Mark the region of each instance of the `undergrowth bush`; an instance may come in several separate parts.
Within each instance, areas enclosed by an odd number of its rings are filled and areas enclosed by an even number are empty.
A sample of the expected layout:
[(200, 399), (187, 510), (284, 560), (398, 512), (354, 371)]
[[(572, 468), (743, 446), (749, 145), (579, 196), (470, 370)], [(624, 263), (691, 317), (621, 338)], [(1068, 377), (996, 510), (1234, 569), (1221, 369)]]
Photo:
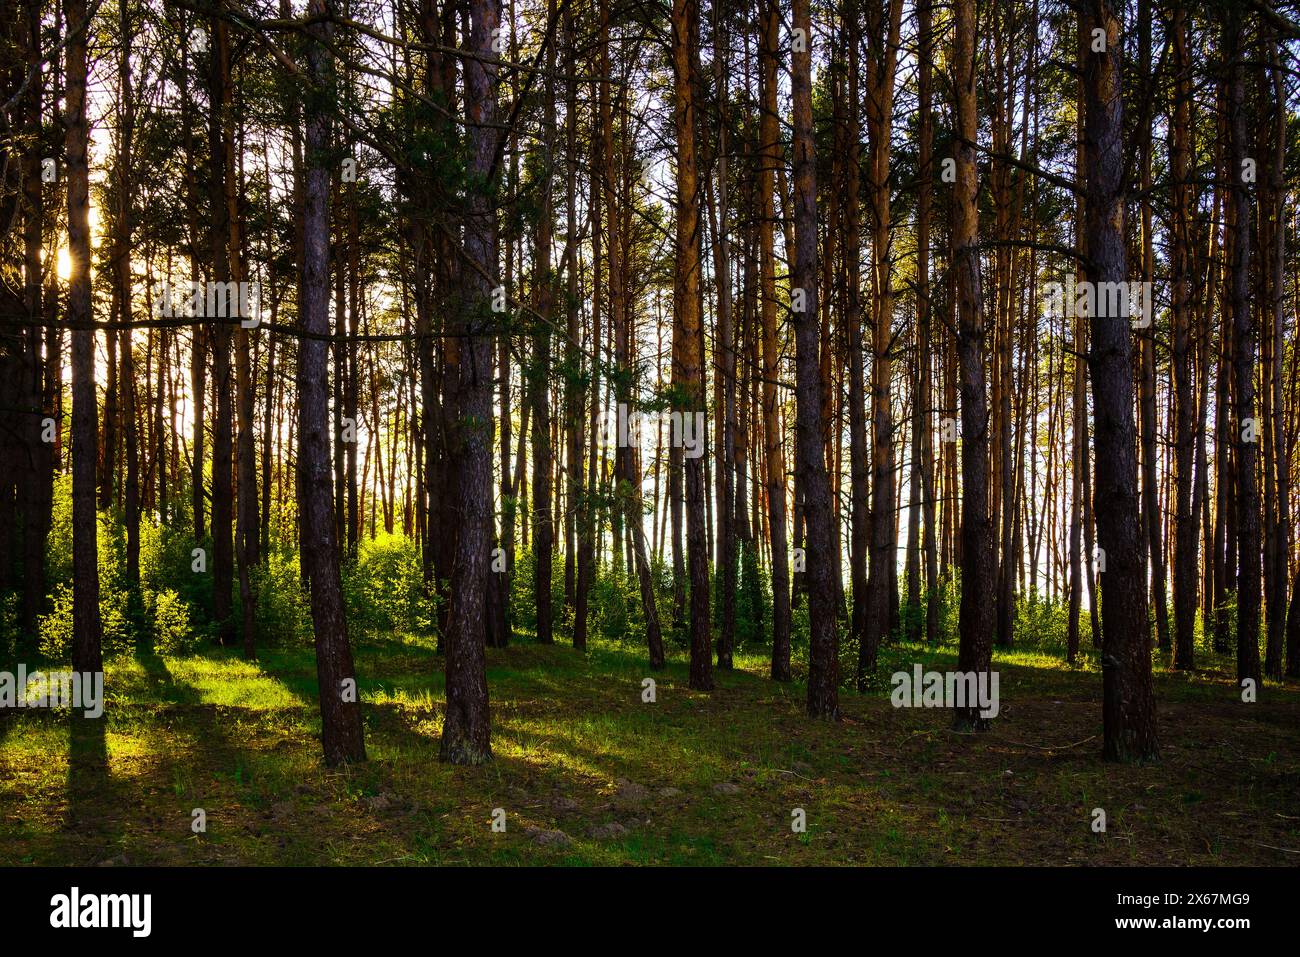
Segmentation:
[(421, 554), (417, 542), (400, 535), (380, 532), (375, 538), (361, 540), (355, 558), (345, 562), (343, 570), (343, 591), (350, 626), (360, 631), (376, 632), (393, 631), (406, 634), (429, 634), (435, 626), (433, 602), (425, 596)]

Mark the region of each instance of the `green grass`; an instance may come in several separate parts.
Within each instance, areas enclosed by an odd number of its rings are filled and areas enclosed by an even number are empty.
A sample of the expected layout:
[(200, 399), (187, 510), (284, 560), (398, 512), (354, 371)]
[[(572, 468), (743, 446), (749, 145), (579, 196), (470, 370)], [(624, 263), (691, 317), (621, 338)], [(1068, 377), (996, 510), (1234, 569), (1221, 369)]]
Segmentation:
[[(23, 709), (0, 716), (0, 864), (668, 864), (693, 865), (762, 864), (1294, 864), (1300, 856), (1300, 688), (1267, 685), (1258, 704), (1242, 704), (1222, 661), (1195, 675), (1156, 674), (1164, 760), (1139, 769), (1100, 762), (1100, 676), (1093, 659), (1072, 670), (1051, 654), (1032, 650), (998, 651), (1002, 713), (986, 735), (953, 734), (945, 711), (891, 708), (887, 675), (917, 663), (941, 670), (955, 668), (955, 648), (896, 644), (882, 649), (881, 676), (870, 695), (842, 692), (843, 720), (832, 725), (803, 715), (803, 687), (767, 681), (765, 649), (742, 653), (711, 695), (689, 691), (680, 649), (657, 679), (657, 702), (642, 703), (641, 682), (649, 674), (641, 647), (600, 641), (584, 657), (568, 647), (521, 643), (488, 653), (495, 761), (480, 768), (449, 767), (437, 761), (443, 706), (442, 663), (425, 640), (385, 636), (365, 639), (355, 650), (370, 759), (365, 765), (326, 770), (320, 760), (314, 660), (309, 649), (266, 649), (254, 664), (217, 649), (189, 657), (122, 658), (107, 665), (107, 713), (102, 721), (72, 720), (67, 713)], [(1091, 831), (1093, 808), (1106, 810), (1107, 832)], [(793, 809), (806, 811), (807, 833), (791, 832)], [(190, 830), (194, 808), (206, 811), (207, 833)], [(506, 833), (492, 831), (493, 808), (506, 811)]]

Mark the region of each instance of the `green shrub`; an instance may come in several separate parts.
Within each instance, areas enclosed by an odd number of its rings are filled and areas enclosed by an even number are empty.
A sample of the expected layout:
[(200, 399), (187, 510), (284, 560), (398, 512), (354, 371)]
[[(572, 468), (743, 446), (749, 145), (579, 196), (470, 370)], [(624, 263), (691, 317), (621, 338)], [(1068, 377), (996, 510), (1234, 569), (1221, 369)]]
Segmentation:
[(172, 655), (192, 652), (199, 642), (190, 622), (190, 606), (174, 590), (166, 589), (160, 592), (150, 594), (154, 627), (153, 638), (153, 649), (155, 653)]
[[(99, 611), (102, 632), (101, 649), (105, 658), (132, 652), (141, 633), (140, 616), (131, 609), (132, 602), (127, 590), (115, 587), (114, 581), (101, 579)], [(52, 609), (39, 619), (40, 652), (43, 656), (57, 660), (64, 660), (71, 654), (73, 631), (73, 587), (69, 584), (63, 583), (56, 586), (51, 596)]]
[[(256, 602), (255, 639), (259, 645), (278, 646), (310, 645), (313, 640), (309, 597), (302, 587), (297, 554), (273, 549), (264, 555), (262, 564), (251, 569), (250, 582)], [(236, 616), (243, 613), (236, 607)]]
[(43, 655), (56, 659), (63, 659), (71, 649), (73, 626), (73, 595), (71, 586), (59, 583), (51, 594), (51, 611), (40, 618), (39, 627), (40, 650)]
[(8, 590), (0, 594), (0, 661), (17, 649), (21, 634), (20, 619), (20, 599), (17, 590)]
[[(533, 576), (535, 565), (534, 557), (530, 549), (516, 553), (510, 584), (510, 605), (511, 627), (527, 631), (536, 631), (537, 613)], [(558, 627), (569, 619), (565, 605), (564, 584), (564, 560), (561, 551), (552, 552), (551, 598), (553, 626)]]
[(344, 595), (349, 622), (357, 628), (374, 632), (389, 631), (412, 634), (431, 633), (436, 623), (433, 603), (425, 594), (421, 554), (417, 542), (400, 535), (383, 533), (360, 543), (356, 558), (346, 563), (343, 570)]
[[(188, 613), (192, 620), (206, 621), (210, 618), (213, 599), (212, 544), (210, 536), (196, 542), (190, 528), (158, 527), (146, 523), (141, 530), (141, 579), (144, 589), (157, 593), (171, 591), (188, 606)], [(193, 552), (197, 547), (205, 550), (207, 562), (205, 572), (193, 571), (195, 558)]]
[[(645, 622), (640, 603), (639, 583), (625, 575), (623, 569), (610, 567), (599, 571), (592, 585), (588, 608), (592, 619), (589, 626), (591, 632), (608, 639), (640, 643), (645, 641)], [(662, 622), (667, 617), (665, 604), (659, 603), (657, 607)]]

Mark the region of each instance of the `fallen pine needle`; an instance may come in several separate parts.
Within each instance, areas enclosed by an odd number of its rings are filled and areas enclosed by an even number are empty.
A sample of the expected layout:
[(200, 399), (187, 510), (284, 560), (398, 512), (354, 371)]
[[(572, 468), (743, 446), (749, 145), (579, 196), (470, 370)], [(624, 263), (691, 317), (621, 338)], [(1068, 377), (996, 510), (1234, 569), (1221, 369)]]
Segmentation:
[(1278, 847), (1260, 842), (1252, 841), (1248, 840), (1246, 843), (1290, 854), (1300, 854), (1300, 850), (1290, 849)]
[(791, 770), (776, 768), (775, 771), (796, 776), (808, 781), (812, 781), (816, 779), (807, 777)]
[(1004, 738), (1001, 740), (1007, 743), (1019, 746), (1048, 751), (1065, 750), (1073, 748), (1093, 740), (1099, 736), (1094, 734), (1092, 736), (1070, 744), (1058, 746), (1044, 746), (1021, 742)]

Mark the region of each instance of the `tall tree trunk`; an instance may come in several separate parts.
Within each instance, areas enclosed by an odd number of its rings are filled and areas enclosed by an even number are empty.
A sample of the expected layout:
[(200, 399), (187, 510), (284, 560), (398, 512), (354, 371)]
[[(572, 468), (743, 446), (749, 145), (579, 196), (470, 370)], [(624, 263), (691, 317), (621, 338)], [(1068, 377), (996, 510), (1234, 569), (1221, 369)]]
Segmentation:
[(1244, 68), (1240, 21), (1228, 13), (1224, 36), (1224, 54), (1228, 61), (1229, 169), (1235, 228), (1229, 271), (1229, 304), (1232, 316), (1234, 389), (1232, 434), (1235, 459), (1238, 573), (1237, 580), (1237, 681), (1253, 680), (1257, 690), (1260, 683), (1259, 637), (1260, 627), (1260, 561), (1261, 553), (1257, 457), (1260, 431), (1253, 420), (1255, 409), (1255, 364), (1258, 332), (1250, 299), (1249, 280), (1253, 223), (1250, 192), (1244, 180), (1247, 143), (1244, 92)]
[(41, 322), (43, 309), (41, 248), (46, 210), (42, 193), (40, 136), (43, 98), (41, 27), (43, 4), (36, 0), (26, 0), (26, 18), (16, 27), (30, 80), (21, 116), (30, 143), (23, 157), (22, 179), (25, 208), (23, 223), (23, 307), (30, 325), (25, 336), (23, 397), (28, 413), (22, 433), (31, 452), (26, 475), (19, 485), (20, 504), (25, 517), (24, 580), (22, 598), (22, 634), (30, 645), (38, 639), (38, 622), (46, 600), (46, 544), (51, 523), (52, 485), (54, 464), (53, 443), (43, 441), (44, 421), (53, 411), (47, 402), (41, 353), (44, 330)]
[[(575, 432), (586, 433), (586, 483), (580, 494), (576, 519), (578, 537), (573, 640), (574, 647), (585, 650), (587, 642), (590, 588), (596, 573), (596, 516), (595, 497), (600, 488), (601, 478), (598, 468), (598, 444), (596, 440), (601, 406), (600, 391), (601, 328), (600, 319), (603, 295), (601, 276), (602, 248), (602, 180), (611, 175), (604, 172), (606, 149), (591, 135), (591, 166), (602, 171), (601, 176), (591, 175), (589, 187), (589, 202), (592, 226), (592, 296), (589, 377), (588, 421), (575, 424)], [(609, 44), (609, 17), (608, 0), (601, 0), (599, 7), (599, 55), (592, 58), (600, 67), (603, 109), (608, 110)], [(578, 454), (580, 460), (585, 447), (579, 437)], [(602, 132), (607, 124), (605, 113), (601, 112)]]
[(563, 358), (565, 371), (563, 398), (564, 405), (565, 463), (565, 602), (571, 609), (576, 603), (577, 526), (581, 498), (584, 493), (582, 467), (582, 393), (579, 381), (580, 320), (579, 315), (579, 220), (577, 202), (577, 168), (579, 160), (577, 141), (578, 113), (576, 37), (572, 5), (566, 4), (564, 15), (565, 69), (569, 76), (566, 101), (566, 333)]
[(1170, 165), (1173, 179), (1172, 270), (1172, 345), (1171, 364), (1174, 388), (1175, 444), (1174, 457), (1175, 481), (1173, 594), (1174, 610), (1174, 668), (1187, 671), (1194, 667), (1194, 635), (1197, 592), (1197, 548), (1195, 516), (1192, 505), (1194, 434), (1196, 412), (1192, 382), (1193, 371), (1190, 341), (1191, 285), (1191, 200), (1189, 135), (1191, 86), (1188, 55), (1186, 13), (1180, 6), (1174, 10), (1172, 25), (1173, 70), (1175, 78)]
[[(213, 309), (204, 308), (214, 356), (213, 371), (217, 410), (213, 424), (212, 497), (213, 575), (213, 614), (218, 626), (218, 639), (223, 646), (233, 643), (235, 630), (232, 614), (232, 589), (234, 562), (232, 529), (233, 507), (233, 391), (230, 357), (231, 333), (218, 295), (211, 295), (205, 305), (217, 306), (218, 317), (210, 315)], [(228, 26), (225, 20), (214, 16), (210, 20), (209, 144), (210, 156), (209, 198), (211, 215), (210, 248), (213, 290), (225, 289), (232, 280), (229, 253), (232, 227), (227, 199), (227, 180), (237, 175), (229, 160), (234, 151), (227, 149), (229, 115), (233, 109)]]
[(786, 518), (786, 471), (778, 391), (781, 351), (777, 328), (777, 307), (775, 281), (774, 224), (776, 219), (775, 170), (781, 164), (777, 104), (778, 39), (780, 14), (777, 0), (765, 0), (761, 13), (761, 69), (760, 152), (758, 176), (760, 270), (763, 373), (762, 390), (765, 482), (770, 533), (773, 604), (773, 640), (771, 678), (783, 682), (791, 679), (790, 651), (791, 595)]
[(890, 403), (892, 386), (893, 306), (892, 261), (890, 251), (890, 162), (893, 97), (902, 10), (902, 0), (893, 0), (887, 5), (868, 3), (866, 25), (868, 50), (867, 65), (866, 114), (869, 149), (869, 183), (872, 217), (873, 304), (872, 325), (872, 469), (870, 570), (868, 578), (864, 641), (860, 648), (858, 683), (862, 690), (868, 675), (875, 671), (878, 647), (891, 629), (896, 610), (896, 519), (897, 491), (892, 413)]
[[(235, 452), (237, 474), (235, 551), (241, 610), (241, 631), (244, 658), (255, 658), (254, 629), (256, 605), (251, 578), (251, 568), (259, 562), (259, 523), (254, 414), (255, 388), (250, 333), (245, 321), (260, 317), (244, 315), (241, 310), (231, 310), (239, 319), (235, 332), (235, 403), (236, 429)], [(243, 224), (240, 210), (239, 167), (237, 157), (233, 115), (223, 116), (223, 140), (226, 156), (224, 190), (228, 226), (227, 243), (228, 270), (231, 281), (238, 288), (247, 280), (243, 254)], [(233, 114), (233, 86), (229, 111)]]
[(102, 672), (100, 589), (98, 562), (96, 501), (97, 419), (91, 275), (90, 270), (89, 179), (88, 158), (89, 128), (86, 107), (89, 23), (85, 0), (65, 0), (64, 9), (67, 26), (66, 48), (65, 139), (67, 183), (67, 226), (70, 269), (68, 282), (67, 317), (71, 332), (73, 602), (72, 668), (79, 672)]
[[(329, 172), (324, 165), (330, 139), (328, 112), (319, 98), (333, 94), (332, 24), (326, 20), (306, 26), (308, 74), (320, 93), (304, 100), (306, 163), (303, 214), (303, 296), (298, 364), (299, 437), (298, 462), (302, 500), (303, 546), (308, 566), (325, 763), (329, 765), (366, 760), (360, 707), (342, 597), (334, 513), (329, 447), (328, 318), (329, 280)], [(308, 15), (326, 18), (333, 14), (331, 0), (309, 0)]]
[(1280, 680), (1284, 675), (1283, 653), (1292, 532), (1290, 502), (1291, 488), (1290, 447), (1286, 434), (1286, 407), (1283, 389), (1286, 347), (1284, 293), (1286, 241), (1285, 214), (1286, 182), (1284, 178), (1287, 111), (1286, 91), (1276, 38), (1271, 36), (1269, 44), (1269, 63), (1268, 78), (1272, 83), (1273, 119), (1271, 134), (1273, 150), (1270, 174), (1271, 222), (1269, 232), (1272, 247), (1266, 257), (1270, 271), (1270, 299), (1267, 305), (1271, 328), (1271, 422), (1272, 454), (1277, 490), (1275, 508), (1267, 512), (1272, 530), (1273, 583), (1268, 595), (1266, 655), (1266, 674)]
[[(844, 29), (848, 75), (847, 128), (840, 139), (847, 139), (847, 158), (842, 199), (844, 206), (844, 263), (845, 281), (844, 322), (847, 339), (849, 381), (847, 390), (850, 456), (850, 533), (849, 554), (852, 607), (850, 621), (850, 637), (859, 647), (856, 679), (858, 690), (865, 690), (868, 675), (875, 669), (875, 645), (867, 637), (868, 619), (873, 600), (868, 577), (868, 562), (873, 524), (869, 501), (872, 462), (868, 457), (859, 261), (861, 256), (860, 177), (860, 134), (858, 122), (860, 59), (858, 8), (856, 3), (846, 10)], [(873, 179), (871, 184), (873, 204), (876, 186)], [(877, 27), (878, 23), (869, 21), (868, 28)]]
[[(601, 61), (604, 66), (599, 93), (602, 156), (600, 166), (603, 183), (603, 204), (607, 223), (609, 311), (615, 347), (615, 362), (618, 373), (614, 386), (619, 412), (632, 415), (632, 378), (634, 369), (632, 337), (633, 307), (627, 294), (624, 224), (621, 220), (614, 145), (614, 127), (608, 79), (607, 10), (602, 6), (602, 30)], [(630, 533), (632, 557), (639, 583), (642, 611), (645, 619), (649, 665), (654, 670), (662, 669), (665, 661), (661, 630), (645, 538), (641, 488), (642, 480), (635, 442), (617, 447), (615, 458), (616, 497), (623, 507), (617, 511)], [(616, 546), (623, 527), (615, 525)], [(613, 567), (620, 568), (617, 556)]]
[[(985, 363), (986, 337), (979, 261), (978, 184), (975, 157), (978, 123), (976, 109), (975, 0), (956, 0), (952, 82), (956, 128), (954, 155), (956, 171), (951, 256), (955, 273), (958, 317), (957, 348), (960, 368), (962, 505), (961, 514), (961, 585), (958, 670), (967, 673), (986, 673), (990, 670), (995, 623), (993, 526), (989, 508), (988, 477), (990, 435)], [(956, 709), (953, 724), (959, 730), (987, 729), (989, 720), (980, 715), (977, 705)]]
[(127, 4), (119, 0), (118, 9), (119, 52), (118, 89), (119, 103), (117, 141), (114, 174), (116, 186), (113, 239), (113, 278), (116, 319), (124, 325), (119, 331), (120, 374), (118, 378), (126, 468), (123, 517), (126, 533), (126, 580), (129, 586), (138, 587), (140, 578), (140, 461), (136, 409), (135, 369), (131, 329), (126, 325), (131, 319), (132, 286), (131, 267), (131, 199), (133, 187), (131, 168), (135, 121), (135, 109), (131, 69), (132, 29)]
[[(1098, 293), (1091, 321), (1094, 334), (1089, 358), (1096, 425), (1096, 518), (1098, 539), (1105, 563), (1100, 607), (1103, 622), (1104, 758), (1115, 761), (1145, 761), (1158, 759), (1155, 703), (1147, 636), (1146, 578), (1140, 526), (1133, 396), (1133, 349), (1127, 308), (1108, 309)], [(1096, 38), (1083, 62), (1085, 94), (1086, 204), (1088, 279), (1096, 291), (1126, 281), (1125, 217), (1121, 23), (1109, 0), (1090, 0), (1079, 18), (1085, 37)]]
[[(553, 619), (551, 590), (554, 531), (552, 520), (552, 455), (549, 385), (551, 354), (553, 292), (552, 257), (551, 251), (554, 215), (551, 183), (548, 175), (544, 180), (536, 238), (535, 273), (536, 308), (530, 388), (533, 417), (531, 439), (532, 459), (534, 596), (536, 608), (536, 637), (541, 644), (553, 644)], [(555, 135), (554, 84), (548, 82), (543, 127), (551, 143)], [(547, 44), (547, 67), (554, 72), (554, 44)], [(546, 167), (554, 169), (553, 151), (546, 149)], [(549, 0), (549, 19), (555, 19), (556, 0)]]
[[(1151, 567), (1151, 602), (1160, 650), (1167, 651), (1171, 646), (1168, 617), (1164, 542), (1159, 495), (1157, 451), (1156, 368), (1154, 325), (1141, 332), (1141, 354), (1140, 395), (1142, 466), (1142, 508)], [(1140, 190), (1142, 280), (1149, 284), (1153, 282), (1155, 265), (1151, 195), (1152, 131), (1149, 123), (1140, 131)], [(1152, 85), (1151, 21), (1150, 0), (1140, 0), (1138, 14), (1140, 26), (1138, 59), (1144, 97), (1154, 97)]]
[[(730, 268), (729, 231), (729, 130), (727, 56), (728, 35), (721, 4), (714, 3), (714, 81), (719, 113), (719, 125), (715, 182), (717, 201), (712, 233), (717, 293), (715, 351), (715, 411), (719, 424), (715, 452), (717, 496), (718, 554), (717, 571), (722, 609), (717, 651), (717, 666), (728, 671), (732, 668), (736, 628), (737, 549), (734, 472), (737, 389)], [(710, 201), (711, 214), (715, 205)]]
[(446, 649), (446, 682), (447, 708), (440, 750), (440, 760), (458, 764), (479, 764), (491, 759), (489, 703), (485, 669), (484, 635), (492, 524), (492, 384), (492, 330), (482, 327), (487, 320), (496, 264), (492, 173), (496, 141), (497, 69), (491, 46), (500, 18), (499, 0), (470, 0), (470, 57), (465, 62), (465, 106), (469, 124), (470, 155), (469, 172), (473, 184), (466, 203), (464, 252), (468, 261), (463, 268), (457, 325), (463, 337), (459, 390), (461, 419), (457, 424), (453, 450), (459, 524)]
[(830, 343), (819, 343), (818, 326), (816, 168), (812, 103), (811, 52), (813, 37), (808, 0), (793, 0), (792, 87), (794, 151), (794, 219), (795, 245), (792, 275), (792, 319), (795, 329), (798, 481), (803, 491), (807, 530), (807, 577), (810, 632), (807, 710), (811, 717), (839, 718), (837, 612), (833, 523), (835, 516), (822, 443), (820, 348), (830, 348)]
[(923, 506), (923, 540), (925, 595), (925, 638), (928, 643), (938, 639), (938, 561), (936, 541), (932, 390), (932, 310), (929, 279), (930, 220), (933, 181), (932, 158), (933, 128), (931, 81), (932, 73), (932, 0), (920, 0), (918, 12), (919, 28), (919, 180), (917, 223), (917, 294), (919, 363), (913, 428), (919, 432), (919, 441), (914, 443), (913, 469), (920, 469), (920, 489)]
[[(680, 446), (687, 430), (687, 419), (703, 418), (705, 402), (700, 307), (699, 203), (700, 199), (695, 141), (696, 116), (694, 63), (698, 32), (698, 10), (694, 0), (674, 0), (672, 11), (672, 50), (674, 85), (674, 120), (676, 135), (676, 269), (674, 299), (673, 383), (675, 388), (674, 411), (680, 413), (682, 434), (675, 437), (674, 446)], [(690, 581), (690, 688), (705, 691), (713, 689), (708, 548), (705, 524), (705, 485), (703, 456), (684, 454), (687, 536), (687, 559)], [(694, 429), (692, 433), (702, 440), (702, 430)], [(640, 515), (634, 521), (640, 527)]]

